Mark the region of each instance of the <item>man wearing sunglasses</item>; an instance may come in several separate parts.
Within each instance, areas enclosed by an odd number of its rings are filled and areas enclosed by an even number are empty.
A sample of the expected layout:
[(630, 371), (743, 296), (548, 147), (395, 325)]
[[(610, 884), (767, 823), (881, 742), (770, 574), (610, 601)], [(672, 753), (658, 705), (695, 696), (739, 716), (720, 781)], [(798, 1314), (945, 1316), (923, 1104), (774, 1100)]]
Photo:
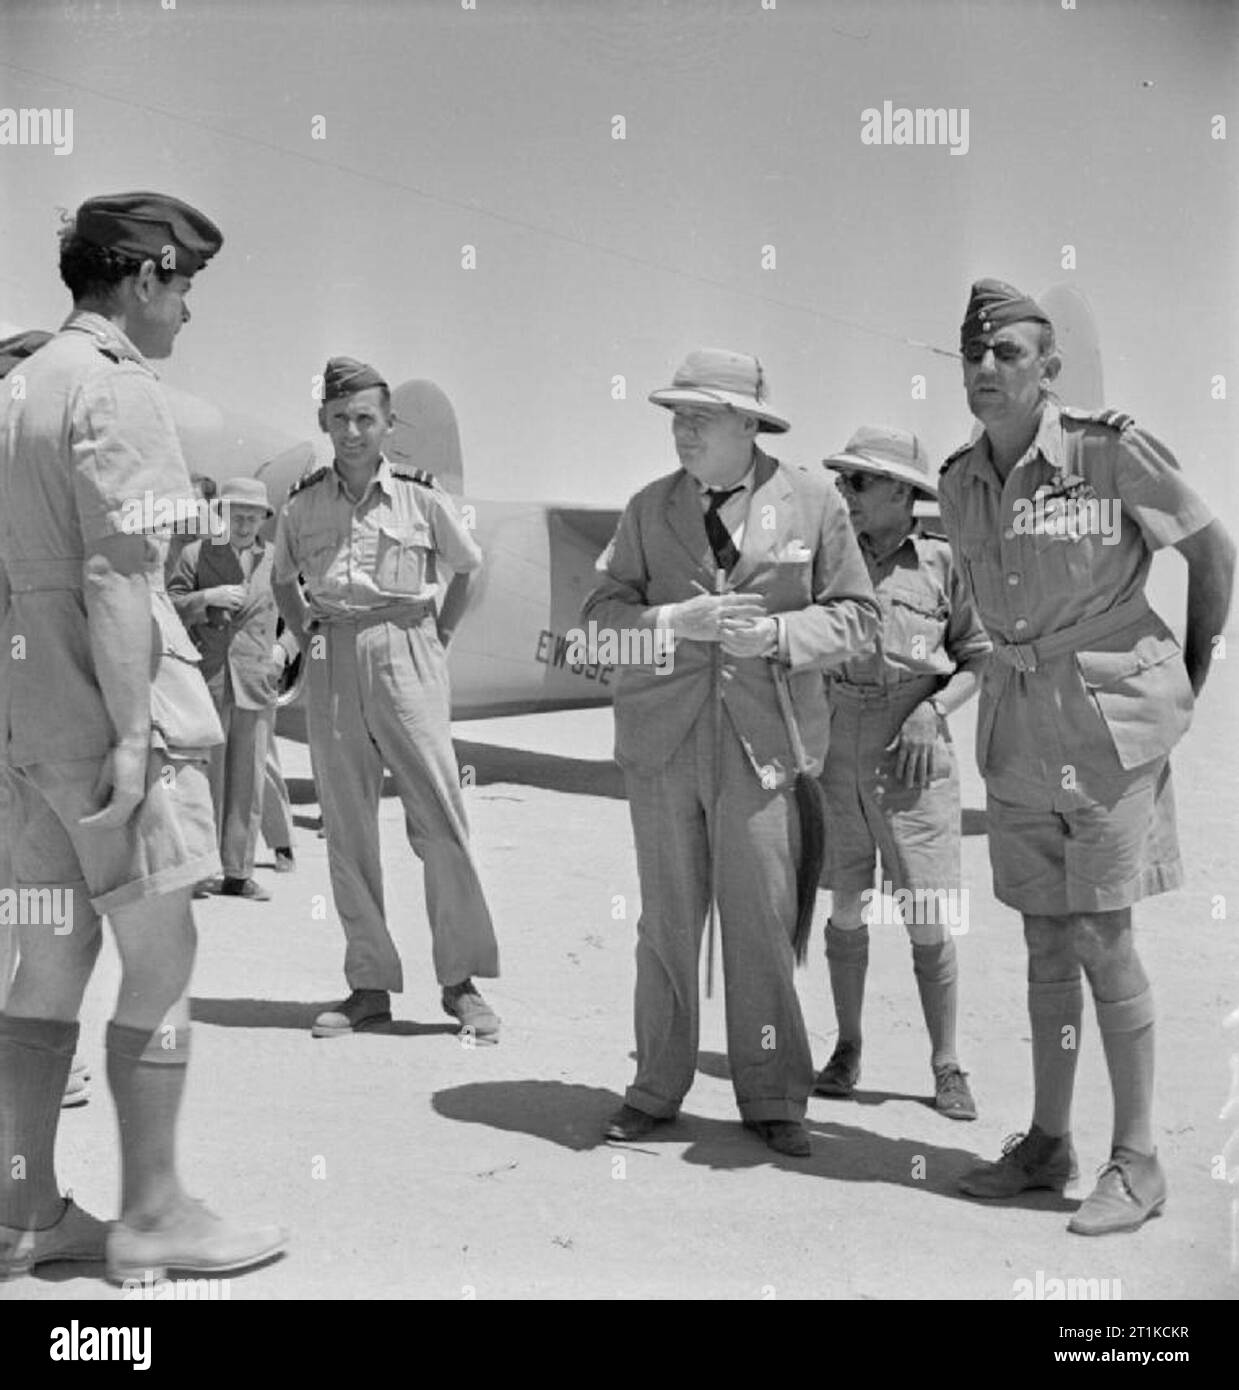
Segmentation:
[(923, 444), (912, 433), (866, 425), (851, 438), (843, 451), (826, 459), (844, 499), (882, 611), (882, 625), (874, 652), (853, 656), (830, 674), (831, 734), (822, 780), (829, 816), (828, 857), (821, 882), (832, 891), (832, 913), (826, 927), (827, 956), (839, 1033), (834, 1053), (814, 1083), (817, 1094), (850, 1098), (860, 1077), (861, 1015), (869, 949), (865, 904), (873, 895), (875, 856), (882, 860), (881, 888), (900, 908), (912, 944), (913, 966), (930, 1041), (936, 1108), (951, 1119), (975, 1120), (976, 1107), (956, 1052), (957, 958), (953, 934), (968, 926), (958, 912), (960, 868), (960, 798), (958, 770), (945, 718), (971, 697), (991, 646), (944, 540), (914, 532), (916, 498), (937, 498)]
[[(1060, 407), (1049, 392), (1060, 367), (1052, 323), (1036, 303), (1007, 284), (987, 279), (974, 284), (961, 333), (964, 385), (983, 434), (947, 459), (940, 482), (943, 523), (995, 650), (983, 680), (977, 730), (977, 762), (986, 780), (989, 847), (996, 897), (1023, 914), (1035, 1091), (1031, 1127), (997, 1159), (965, 1175), (960, 1186), (972, 1196), (1004, 1199), (1031, 1188), (1061, 1189), (1077, 1175), (1069, 1121), (1083, 1008), (1081, 968), (1093, 995), (1114, 1101), (1111, 1153), (1093, 1192), (1073, 1215), (1068, 1229), (1089, 1236), (1136, 1229), (1165, 1205), (1166, 1183), (1154, 1143), (1152, 1117), (1154, 1015), (1151, 990), (1133, 940), (1132, 903), (1182, 884), (1168, 755), (1185, 730), (1209, 668), (1213, 640), (1225, 627), (1234, 565), (1234, 545), (1163, 445), (1116, 411), (1091, 413)], [(1183, 649), (1145, 600), (1144, 589), (1154, 550), (1173, 545), (1189, 565), (1186, 634)]]

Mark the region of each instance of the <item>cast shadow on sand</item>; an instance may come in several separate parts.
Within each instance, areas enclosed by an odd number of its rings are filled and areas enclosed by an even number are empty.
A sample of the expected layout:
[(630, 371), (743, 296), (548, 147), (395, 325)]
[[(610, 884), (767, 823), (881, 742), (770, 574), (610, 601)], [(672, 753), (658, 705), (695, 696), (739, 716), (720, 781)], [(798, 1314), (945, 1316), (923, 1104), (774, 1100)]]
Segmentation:
[[(457, 739), (454, 744), (458, 764), (463, 771), (469, 768), (472, 786), (507, 784), (621, 800), (625, 798), (623, 775), (613, 760), (592, 760)], [(287, 777), (286, 782), (290, 802), (295, 806), (317, 805), (317, 791), (311, 778)], [(381, 793), (382, 797), (395, 797), (397, 793), (393, 778), (384, 776)], [(295, 817), (295, 824), (308, 828), (310, 822), (303, 817)]]
[[(217, 1026), (248, 1028), (280, 1028), (308, 1032), (319, 1014), (338, 1005), (339, 999), (314, 1002), (255, 999), (251, 998), (191, 998), (191, 1021)], [(394, 1018), (390, 1023), (366, 1029), (364, 1034), (405, 1036), (454, 1035), (460, 1033), (459, 1025), (448, 1022), (424, 1023)]]
[[(743, 1129), (739, 1122), (682, 1114), (636, 1144), (608, 1144), (602, 1137), (602, 1125), (621, 1103), (621, 1096), (604, 1088), (547, 1080), (522, 1080), (472, 1083), (437, 1091), (431, 1099), (435, 1112), (447, 1119), (535, 1136), (580, 1153), (602, 1148), (656, 1157), (663, 1144), (688, 1145), (680, 1156), (684, 1162), (721, 1171), (773, 1166), (802, 1176), (861, 1183), (882, 1183), (907, 1187), (962, 1201), (973, 1201), (957, 1190), (957, 1179), (978, 1162), (976, 1153), (918, 1139), (891, 1139), (855, 1126), (822, 1119), (813, 1103), (806, 1123), (814, 1144), (811, 1159), (795, 1160), (772, 1153), (756, 1135)], [(1007, 1207), (1069, 1212), (1079, 1204), (1050, 1192), (1032, 1192), (1002, 1204)]]

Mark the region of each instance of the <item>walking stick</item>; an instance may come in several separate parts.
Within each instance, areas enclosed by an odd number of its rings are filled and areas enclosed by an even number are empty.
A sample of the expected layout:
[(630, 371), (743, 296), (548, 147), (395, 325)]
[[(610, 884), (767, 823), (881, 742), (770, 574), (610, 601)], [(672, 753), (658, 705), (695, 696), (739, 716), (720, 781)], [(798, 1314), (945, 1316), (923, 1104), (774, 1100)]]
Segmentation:
[(810, 761), (807, 756), (795, 716), (785, 667), (774, 661), (771, 665), (778, 702), (788, 733), (796, 768), (795, 792), (801, 833), (801, 850), (797, 873), (797, 915), (793, 939), (795, 961), (799, 965), (805, 964), (811, 932), (817, 890), (825, 856), (825, 799), (819, 780), (809, 773)]
[[(721, 774), (723, 704), (721, 674), (721, 647), (715, 642), (713, 653), (714, 699), (713, 761), (712, 774), (714, 783), (709, 832), (710, 846), (710, 902), (707, 938), (706, 997), (712, 999), (716, 934), (718, 921), (718, 852), (717, 835), (721, 794)], [(715, 593), (721, 596), (726, 590), (727, 578), (724, 570), (718, 567), (715, 574)]]

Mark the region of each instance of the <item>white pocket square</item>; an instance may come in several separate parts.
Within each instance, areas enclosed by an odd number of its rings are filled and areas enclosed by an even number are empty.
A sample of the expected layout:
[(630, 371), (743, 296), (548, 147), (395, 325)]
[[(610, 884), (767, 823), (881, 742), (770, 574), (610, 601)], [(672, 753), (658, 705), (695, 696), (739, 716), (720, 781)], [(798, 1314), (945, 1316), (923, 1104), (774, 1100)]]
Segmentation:
[(794, 540), (786, 543), (776, 554), (776, 561), (780, 563), (803, 563), (812, 559), (812, 553), (802, 540)]

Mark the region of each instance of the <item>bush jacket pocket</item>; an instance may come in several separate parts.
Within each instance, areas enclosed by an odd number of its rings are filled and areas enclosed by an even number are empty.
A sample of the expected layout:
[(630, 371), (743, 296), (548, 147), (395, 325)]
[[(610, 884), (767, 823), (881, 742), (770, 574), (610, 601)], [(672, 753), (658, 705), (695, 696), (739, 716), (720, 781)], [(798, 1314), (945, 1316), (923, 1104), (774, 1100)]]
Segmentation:
[(1194, 699), (1178, 642), (1167, 632), (1145, 634), (1131, 647), (1121, 651), (1078, 651), (1075, 656), (1081, 679), (1107, 727), (1122, 767), (1132, 769), (1167, 754), (1190, 725)]

